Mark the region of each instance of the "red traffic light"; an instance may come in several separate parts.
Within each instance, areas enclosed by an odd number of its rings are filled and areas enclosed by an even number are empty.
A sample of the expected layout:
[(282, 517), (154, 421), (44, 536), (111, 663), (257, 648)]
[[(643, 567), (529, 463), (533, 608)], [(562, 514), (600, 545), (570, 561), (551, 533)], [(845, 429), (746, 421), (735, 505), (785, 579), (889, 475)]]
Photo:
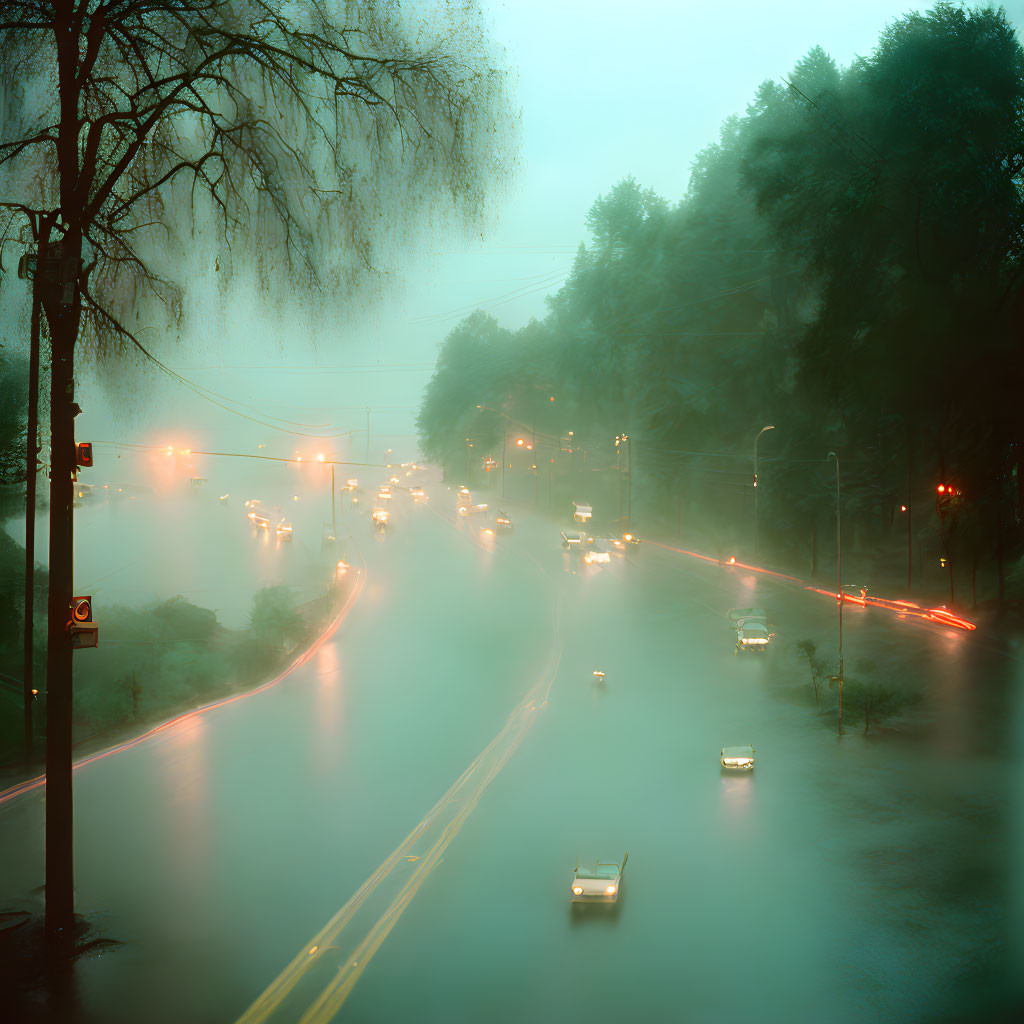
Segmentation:
[(93, 458), (92, 443), (88, 442), (82, 442), (75, 445), (76, 453), (76, 465), (82, 467), (93, 467)]
[(946, 489), (944, 485), (940, 484), (937, 488), (937, 492), (941, 494), (942, 493), (944, 493)]
[(72, 598), (71, 606), (72, 610), (72, 619), (73, 623), (87, 623), (92, 621), (92, 613), (91, 596), (77, 596)]

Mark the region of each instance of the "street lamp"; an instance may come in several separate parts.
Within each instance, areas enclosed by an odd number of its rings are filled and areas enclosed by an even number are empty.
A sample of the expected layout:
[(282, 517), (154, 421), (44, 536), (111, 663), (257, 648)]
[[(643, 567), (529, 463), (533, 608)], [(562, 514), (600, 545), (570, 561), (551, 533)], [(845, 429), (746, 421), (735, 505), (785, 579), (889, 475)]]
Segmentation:
[(755, 438), (754, 447), (754, 478), (753, 482), (754, 504), (754, 554), (756, 559), (758, 552), (758, 466), (757, 455), (759, 438), (764, 433), (770, 430), (775, 429), (774, 425), (769, 425), (762, 428)]
[(843, 599), (841, 565), (841, 519), (839, 458), (835, 452), (830, 452), (827, 458), (834, 458), (836, 463), (836, 488), (837, 552), (837, 581), (838, 623), (838, 681), (839, 693), (838, 716), (838, 734), (842, 736), (842, 696), (843, 674), (843, 635), (842, 631), (843, 605)]

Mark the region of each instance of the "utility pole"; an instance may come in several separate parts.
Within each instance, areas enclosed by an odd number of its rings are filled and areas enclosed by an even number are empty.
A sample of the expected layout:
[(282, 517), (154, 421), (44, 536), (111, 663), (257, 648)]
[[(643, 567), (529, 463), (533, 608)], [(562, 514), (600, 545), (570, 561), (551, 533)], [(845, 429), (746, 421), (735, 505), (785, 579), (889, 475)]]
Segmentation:
[(623, 479), (623, 466), (622, 457), (621, 438), (617, 435), (615, 441), (618, 471), (618, 485), (617, 489), (618, 503), (618, 520), (621, 524), (622, 514)]
[[(26, 765), (31, 765), (33, 758), (33, 737), (34, 613), (36, 493), (39, 449), (38, 410), (40, 328), (40, 312), (37, 274), (33, 272), (31, 280), (31, 299), (29, 385), (27, 419), (26, 474), (26, 521), (23, 674), (24, 732)], [(36, 270), (39, 265), (39, 247), (36, 241)]]
[(503, 434), (502, 439), (502, 454), (501, 477), (501, 496), (503, 500), (505, 496), (505, 479), (506, 457), (506, 428), (504, 422), (502, 425)]
[(632, 470), (632, 458), (631, 454), (632, 448), (632, 440), (627, 436), (623, 434), (623, 439), (628, 441), (627, 454), (628, 461), (627, 474), (627, 518), (626, 531), (631, 532), (631, 492)]
[(754, 553), (756, 558), (758, 551), (758, 458), (757, 454), (758, 450), (758, 442), (761, 435), (767, 431), (774, 429), (774, 425), (769, 425), (764, 427), (755, 438), (754, 447), (754, 478), (753, 482), (754, 504)]
[(81, 273), (82, 228), (68, 228), (59, 242), (49, 242), (58, 215), (49, 213), (40, 223), (37, 269), (40, 298), (48, 322), (51, 353), (50, 435), (51, 439), (46, 689), (47, 699), (45, 812), (45, 930), (48, 938), (63, 954), (70, 950), (73, 940), (74, 912), (74, 857), (72, 758), (72, 642), (68, 626), (73, 590), (73, 487), (76, 465), (74, 420), (80, 411), (74, 396), (74, 350), (81, 322), (81, 303), (75, 299)]
[(827, 458), (834, 458), (836, 462), (836, 497), (837, 507), (836, 511), (837, 529), (837, 591), (838, 613), (838, 694), (838, 734), (842, 736), (842, 690), (844, 673), (843, 668), (843, 601), (841, 562), (841, 516), (839, 459), (836, 453), (830, 452)]

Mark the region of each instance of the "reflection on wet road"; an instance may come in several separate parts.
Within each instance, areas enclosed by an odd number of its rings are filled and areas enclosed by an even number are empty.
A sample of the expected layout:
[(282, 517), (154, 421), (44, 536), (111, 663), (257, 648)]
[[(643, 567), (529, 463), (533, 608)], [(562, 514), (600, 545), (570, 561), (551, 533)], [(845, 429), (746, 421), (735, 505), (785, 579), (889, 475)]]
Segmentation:
[[(816, 713), (810, 681), (790, 645), (807, 636), (831, 651), (836, 605), (787, 581), (642, 545), (605, 565), (580, 566), (563, 555), (557, 527), (514, 509), (515, 533), (490, 536), (480, 518), (455, 516), (453, 496), (435, 483), (427, 505), (396, 494), (386, 535), (374, 535), (367, 514), (349, 524), (366, 562), (365, 586), (342, 625), (305, 664), (264, 693), (177, 725), (76, 774), (78, 906), (126, 946), (75, 968), (82, 1009), (110, 1022), (327, 1021), (719, 1020), (732, 1016), (760, 1022), (931, 1021), (953, 1004), (974, 1005), (1012, 977), (1024, 904), (1023, 677), (1011, 640), (894, 617), (884, 608), (849, 607), (844, 622), (848, 659), (871, 657), (878, 677), (910, 682), (925, 694), (901, 730), (863, 737), (853, 721), (840, 741), (830, 715)], [(0, 807), (0, 889), (7, 903), (41, 883), (42, 801), (36, 791)], [(576, 860), (619, 859), (627, 848), (630, 860), (616, 907), (570, 908), (568, 890)], [(765, 658), (736, 658), (727, 609), (750, 605), (767, 607), (779, 636)], [(753, 774), (723, 775), (719, 748), (744, 743), (758, 750)]]

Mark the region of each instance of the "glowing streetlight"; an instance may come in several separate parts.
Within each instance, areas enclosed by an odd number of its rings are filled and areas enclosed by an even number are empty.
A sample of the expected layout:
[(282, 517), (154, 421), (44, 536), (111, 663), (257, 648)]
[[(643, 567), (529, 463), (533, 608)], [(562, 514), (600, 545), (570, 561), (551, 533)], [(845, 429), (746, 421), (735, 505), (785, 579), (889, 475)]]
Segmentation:
[(325, 462), (325, 457), (323, 453), (318, 453), (317, 456), (317, 461), (321, 463)]

